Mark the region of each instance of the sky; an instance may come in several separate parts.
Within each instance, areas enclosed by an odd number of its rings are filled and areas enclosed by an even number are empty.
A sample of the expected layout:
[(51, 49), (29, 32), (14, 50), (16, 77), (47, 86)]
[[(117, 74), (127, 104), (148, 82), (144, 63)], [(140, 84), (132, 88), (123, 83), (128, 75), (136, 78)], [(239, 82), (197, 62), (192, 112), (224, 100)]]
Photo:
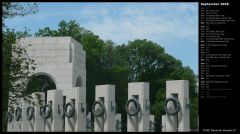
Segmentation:
[(193, 70), (195, 74), (198, 74), (198, 2), (172, 2), (168, 3), (164, 2), (143, 3), (139, 2), (135, 3), (134, 2), (122, 3), (112, 2), (114, 3), (107, 2), (87, 3), (89, 2), (79, 3), (74, 2), (68, 3), (67, 2), (61, 3), (42, 2), (38, 4), (38, 13), (22, 17), (16, 17), (5, 20), (5, 23), (8, 27), (13, 28), (17, 31), (23, 31), (27, 27), (32, 34), (45, 27), (49, 27), (52, 29), (57, 29), (60, 21), (63, 20), (67, 21), (76, 20), (80, 25), (82, 27), (91, 31), (102, 39), (105, 40), (111, 40), (117, 44), (125, 44), (136, 39), (145, 39), (150, 40), (164, 47), (166, 52), (178, 59), (181, 60), (184, 66), (189, 66)]

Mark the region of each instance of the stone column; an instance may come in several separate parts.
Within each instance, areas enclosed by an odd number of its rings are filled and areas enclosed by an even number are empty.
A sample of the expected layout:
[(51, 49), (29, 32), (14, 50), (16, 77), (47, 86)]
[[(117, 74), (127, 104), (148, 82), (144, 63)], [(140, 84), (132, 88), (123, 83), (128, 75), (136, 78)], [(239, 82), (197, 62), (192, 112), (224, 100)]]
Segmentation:
[[(64, 97), (65, 95), (66, 97), (66, 102), (64, 110), (65, 111), (71, 116), (66, 116), (65, 114), (65, 131), (80, 132), (78, 131), (85, 132), (86, 130), (86, 93), (86, 88), (84, 87), (74, 87), (74, 88), (66, 90), (63, 90)], [(73, 114), (69, 113), (69, 110), (74, 110)], [(74, 105), (74, 109), (71, 108), (71, 105)], [(70, 106), (66, 107), (67, 103)], [(68, 109), (65, 109), (66, 108)]]
[[(16, 121), (16, 108), (19, 107), (22, 109), (22, 102), (21, 102), (22, 100), (20, 99), (16, 101), (20, 104), (16, 105), (18, 104), (14, 103), (12, 109), (11, 107), (11, 110), (9, 106), (8, 112), (10, 113), (8, 116), (8, 122), (7, 131), (10, 132), (17, 132), (21, 131), (21, 127), (22, 117), (21, 117), (19, 121)], [(22, 114), (20, 115), (22, 116)], [(9, 102), (10, 104), (10, 101)]]
[(162, 121), (161, 128), (162, 132), (166, 132), (166, 115), (162, 115)]
[(150, 115), (149, 119), (150, 117), (149, 122), (150, 123), (149, 126), (150, 132), (155, 132), (155, 115)]
[(21, 102), (22, 102), (22, 122), (21, 120), (22, 127), (21, 131), (26, 132), (33, 131), (33, 126), (31, 122), (31, 121), (28, 120), (26, 115), (27, 111), (27, 109), (30, 105), (31, 107), (31, 103), (28, 102), (23, 100), (23, 98)]
[[(102, 115), (97, 118), (95, 114), (94, 121), (94, 131), (114, 132), (116, 131), (115, 122), (115, 111), (116, 109), (115, 104), (116, 106), (115, 99), (115, 85), (98, 85), (97, 87), (96, 85), (95, 96), (95, 102), (98, 101), (101, 103), (102, 102), (104, 106), (104, 110), (105, 108), (103, 115)], [(95, 106), (93, 109), (95, 109), (95, 113), (97, 113), (101, 108), (97, 102)]]
[[(40, 114), (40, 110), (41, 104), (38, 104), (38, 100), (36, 99), (38, 99), (35, 93), (33, 94), (34, 104), (35, 102), (34, 109), (34, 116), (32, 120), (34, 121), (34, 132), (41, 132), (45, 131), (45, 119), (42, 118)], [(45, 93), (43, 92), (35, 92), (38, 93), (40, 95), (39, 98), (40, 100), (41, 98), (42, 104), (42, 105), (45, 104), (45, 99), (44, 101)]]
[[(20, 132), (22, 129), (22, 120), (23, 106), (22, 102), (23, 102), (21, 98), (19, 101), (18, 99), (18, 103), (20, 104), (15, 105), (14, 116), (15, 117), (14, 120), (14, 131), (16, 132)], [(16, 114), (17, 114), (17, 109), (18, 107), (20, 112), (18, 113), (21, 113), (20, 116), (19, 120)]]
[(116, 123), (115, 127), (116, 125), (116, 132), (121, 132), (122, 131), (122, 127), (121, 114), (117, 113), (119, 114), (116, 114), (115, 123)]
[[(171, 115), (167, 114), (166, 117), (166, 131), (169, 132), (174, 132), (178, 131), (181, 132), (186, 131), (190, 131), (190, 119), (189, 100), (189, 81), (187, 80), (172, 80), (166, 82), (166, 98), (175, 97), (179, 101), (180, 105), (180, 110), (175, 115)], [(174, 104), (169, 102), (167, 108), (175, 107)]]
[(52, 113), (51, 115), (48, 119), (44, 120), (46, 121), (45, 126), (45, 131), (55, 132), (59, 132), (63, 131), (63, 100), (63, 91), (61, 90), (48, 90), (47, 93), (47, 103), (52, 105)]
[(92, 132), (93, 126), (91, 119), (91, 112), (88, 112), (87, 118), (86, 121), (86, 131), (88, 132)]
[(8, 119), (7, 128), (7, 132), (13, 132), (14, 130), (14, 110), (12, 109), (8, 109)]
[[(137, 115), (127, 115), (127, 131), (132, 132), (132, 131), (139, 132), (148, 132), (149, 130), (149, 116), (150, 110), (149, 91), (149, 83), (145, 82), (136, 82), (132, 83), (128, 83), (128, 100), (133, 98), (137, 100), (140, 106), (140, 109)], [(136, 109), (136, 108), (133, 104), (133, 102), (130, 102), (128, 106), (129, 111), (131, 111), (131, 108), (134, 112)]]

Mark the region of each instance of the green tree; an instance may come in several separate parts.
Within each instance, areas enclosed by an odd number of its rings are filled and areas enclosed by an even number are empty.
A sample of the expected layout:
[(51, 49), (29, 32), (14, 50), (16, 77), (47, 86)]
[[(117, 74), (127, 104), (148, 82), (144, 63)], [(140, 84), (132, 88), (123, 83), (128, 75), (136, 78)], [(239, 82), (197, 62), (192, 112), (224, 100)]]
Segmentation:
[[(147, 40), (146, 39), (142, 40), (136, 39), (138, 40), (130, 41), (126, 47), (127, 51), (128, 58), (128, 62), (130, 66), (130, 73), (128, 77), (129, 81), (148, 82), (150, 83), (150, 98), (151, 106), (152, 104), (151, 112), (156, 115), (157, 126), (161, 126), (161, 115), (165, 114), (163, 109), (163, 105), (165, 98), (166, 91), (165, 90), (165, 86), (166, 80), (189, 80), (190, 86), (189, 84), (190, 94), (191, 124), (191, 128), (196, 128), (197, 120), (197, 111), (198, 103), (196, 102), (197, 94), (195, 94), (196, 87), (196, 83), (195, 76), (192, 70), (188, 67), (183, 67), (181, 61), (176, 59), (172, 56), (166, 53), (165, 53), (164, 49), (160, 45)], [(158, 127), (156, 128), (159, 130), (162, 128)]]
[(27, 31), (21, 32), (14, 32), (14, 30), (9, 28), (5, 25), (5, 19), (14, 18), (12, 17), (19, 16), (24, 16), (28, 14), (34, 13), (37, 11), (36, 8), (37, 5), (35, 3), (33, 4), (13, 3), (9, 2), (2, 2), (2, 52), (3, 56), (2, 61), (3, 59), (2, 68), (2, 79), (3, 77), (2, 92), (2, 131), (6, 131), (6, 123), (7, 125), (6, 117), (7, 109), (12, 107), (18, 103), (18, 99), (22, 98), (28, 101), (29, 101), (28, 91), (24, 86), (24, 82), (20, 82), (23, 80), (28, 78), (30, 73), (34, 70), (34, 66), (33, 61), (27, 56), (26, 51), (24, 47), (22, 47), (16, 43), (16, 40), (23, 37), (29, 36), (29, 35)]
[(23, 16), (36, 13), (38, 10), (38, 5), (35, 3), (27, 3), (11, 2), (2, 2), (2, 16), (3, 26), (5, 26), (4, 24), (4, 20), (7, 19), (12, 18), (18, 16)]
[[(165, 100), (165, 93), (166, 95), (165, 86), (166, 80), (181, 80), (179, 79), (189, 80), (190, 85), (191, 117), (191, 128), (196, 128), (198, 111), (197, 94), (195, 94), (196, 84), (195, 76), (192, 70), (188, 67), (183, 67), (183, 66), (180, 60), (178, 60), (164, 51), (164, 49), (160, 45), (147, 40), (146, 39), (142, 40), (137, 39), (133, 41), (129, 41), (127, 45), (121, 45), (115, 46), (115, 45), (105, 48), (105, 52), (106, 56), (104, 65), (105, 65), (110, 69), (110, 73), (106, 73), (108, 77), (111, 77), (111, 80), (115, 80), (116, 87), (120, 86), (120, 88), (116, 88), (116, 98), (117, 102), (120, 102), (121, 110), (123, 118), (123, 122), (126, 123), (126, 116), (124, 108), (124, 105), (127, 99), (127, 86), (128, 82), (136, 81), (141, 82), (150, 82), (150, 99), (152, 107), (151, 112), (156, 115), (157, 126), (161, 126), (161, 115), (165, 113), (163, 109), (163, 105)], [(155, 127), (158, 131), (162, 128), (159, 127)], [(106, 44), (114, 44), (110, 42)], [(120, 92), (118, 95), (117, 92)], [(118, 99), (119, 94), (120, 96)]]

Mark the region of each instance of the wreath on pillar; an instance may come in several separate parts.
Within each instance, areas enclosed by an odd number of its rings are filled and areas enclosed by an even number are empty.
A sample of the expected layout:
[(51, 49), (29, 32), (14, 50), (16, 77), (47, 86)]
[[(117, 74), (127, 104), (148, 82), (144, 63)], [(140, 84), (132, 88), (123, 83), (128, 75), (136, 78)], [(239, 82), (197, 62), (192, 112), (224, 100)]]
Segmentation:
[[(92, 108), (92, 112), (95, 117), (100, 117), (104, 114), (105, 110), (104, 104), (103, 104), (102, 100), (97, 100), (93, 103)], [(95, 107), (97, 104), (100, 105), (100, 108), (96, 110), (95, 111)]]
[(10, 109), (8, 112), (8, 122), (12, 122), (13, 120), (13, 116), (14, 112), (13, 109)]
[[(64, 115), (68, 118), (72, 118), (74, 116), (75, 110), (75, 106), (73, 102), (71, 102), (67, 103), (64, 107)], [(67, 110), (70, 105), (70, 110), (69, 111)]]
[(94, 125), (93, 124), (89, 118), (87, 118), (86, 123), (86, 128), (89, 129), (93, 128)]
[[(166, 99), (164, 104), (164, 108), (165, 112), (169, 115), (173, 115), (177, 114), (180, 110), (180, 104), (179, 100), (175, 97), (170, 97)], [(172, 112), (168, 110), (170, 109), (167, 109), (167, 105), (169, 101), (172, 101), (175, 107), (175, 110)]]
[(21, 118), (22, 114), (22, 110), (19, 106), (18, 108), (17, 106), (15, 114), (16, 120), (17, 121), (19, 121)]
[(28, 121), (32, 120), (32, 119), (34, 115), (34, 107), (33, 106), (30, 106), (27, 108), (26, 115), (27, 120), (30, 120)]
[(121, 121), (117, 119), (116, 122), (116, 128), (117, 130), (122, 129), (122, 122)]
[[(42, 117), (42, 118), (47, 119), (51, 116), (52, 111), (52, 107), (51, 104), (48, 104), (44, 105), (44, 106), (40, 108), (40, 113)], [(48, 109), (46, 112), (47, 107)]]
[(153, 130), (155, 130), (155, 123), (151, 121), (149, 121), (149, 127), (150, 131)]
[[(136, 116), (140, 110), (140, 106), (139, 102), (136, 98), (132, 97), (134, 98), (129, 99), (126, 104), (125, 107), (125, 109), (128, 115), (132, 116)], [(128, 108), (130, 103), (134, 103), (134, 105), (136, 108), (137, 109), (133, 112), (131, 112)]]

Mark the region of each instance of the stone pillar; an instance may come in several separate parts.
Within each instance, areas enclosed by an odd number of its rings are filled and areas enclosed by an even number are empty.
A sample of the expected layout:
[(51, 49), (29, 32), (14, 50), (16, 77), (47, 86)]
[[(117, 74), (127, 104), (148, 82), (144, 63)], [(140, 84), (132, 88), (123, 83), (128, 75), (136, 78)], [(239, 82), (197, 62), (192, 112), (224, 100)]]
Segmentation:
[[(20, 132), (22, 129), (22, 120), (23, 106), (22, 102), (23, 102), (21, 98), (18, 102), (20, 104), (16, 105), (15, 104), (14, 118), (15, 116), (14, 121), (14, 131), (16, 132)], [(20, 109), (18, 110), (20, 114), (19, 113), (20, 117), (19, 115), (20, 118), (16, 117), (18, 116), (17, 113), (17, 109)]]
[[(63, 90), (64, 97), (65, 95), (66, 97), (66, 103), (64, 108), (65, 114), (65, 131), (77, 132), (82, 131), (80, 132), (85, 132), (86, 130), (86, 88), (84, 87), (74, 87), (74, 88), (67, 90)], [(73, 109), (72, 110), (72, 105), (75, 108)], [(75, 111), (72, 113), (70, 112), (73, 111)], [(66, 115), (67, 113), (68, 115), (68, 116)], [(71, 111), (69, 111), (70, 109)]]
[[(180, 107), (179, 111), (175, 114), (173, 115), (167, 114), (166, 117), (166, 131), (169, 132), (174, 132), (178, 131), (181, 132), (186, 131), (190, 131), (190, 119), (189, 100), (189, 81), (187, 80), (172, 80), (166, 82), (166, 98), (177, 98), (178, 102), (179, 100)], [(167, 105), (167, 109), (176, 109), (175, 104), (174, 106), (173, 102), (169, 102)]]
[(18, 132), (20, 132), (22, 129), (21, 119), (20, 121), (16, 121), (15, 119), (15, 130), (13, 131)]
[(132, 102), (129, 101), (132, 99), (136, 99), (140, 106), (139, 111), (139, 112), (136, 113), (136, 115), (127, 115), (127, 131), (132, 132), (132, 131), (141, 132), (148, 132), (149, 130), (149, 116), (150, 110), (149, 91), (149, 83), (145, 82), (136, 82), (132, 83), (128, 83), (128, 100), (127, 104), (129, 104), (130, 105), (126, 106), (129, 111), (136, 111), (137, 109), (136, 105)]
[(22, 122), (21, 120), (22, 127), (21, 131), (26, 132), (33, 131), (34, 127), (33, 129), (33, 123), (32, 125), (31, 121), (28, 120), (26, 115), (27, 111), (27, 109), (30, 105), (31, 107), (31, 103), (28, 102), (23, 100), (23, 98), (21, 102), (22, 102)]
[(8, 132), (13, 132), (14, 130), (14, 110), (12, 109), (8, 109), (8, 116), (7, 114), (8, 118), (7, 131)]
[(93, 126), (91, 119), (91, 112), (88, 112), (87, 118), (86, 121), (86, 131), (88, 132), (92, 132)]
[(149, 122), (149, 126), (150, 132), (155, 132), (155, 115), (150, 115), (149, 119), (150, 117)]
[(116, 123), (115, 127), (116, 125), (116, 132), (121, 132), (122, 131), (122, 127), (121, 114), (117, 113), (119, 114), (116, 114), (115, 123)]
[(41, 104), (38, 104), (38, 99), (37, 101), (38, 97), (37, 98), (36, 93), (38, 93), (40, 95), (39, 98), (40, 100), (41, 98), (42, 104), (42, 105), (46, 103), (44, 101), (45, 93), (43, 92), (36, 92), (35, 94), (34, 92), (33, 94), (34, 104), (35, 102), (34, 109), (34, 116), (32, 120), (34, 123), (34, 132), (41, 132), (45, 131), (45, 119), (42, 118), (40, 112), (40, 110)]
[[(16, 113), (16, 108), (19, 107), (22, 109), (22, 102), (20, 101), (22, 101), (20, 98), (18, 101), (17, 99), (18, 105), (15, 103), (14, 103), (12, 108), (8, 107), (9, 108), (8, 111), (8, 122), (7, 131), (10, 132), (17, 132), (21, 131), (21, 125), (22, 117), (21, 117), (19, 121), (16, 121), (17, 118)], [(22, 114), (20, 115), (22, 116)], [(10, 104), (10, 101), (9, 102)]]
[(162, 132), (166, 132), (166, 115), (162, 115), (162, 121), (161, 128)]
[(63, 91), (61, 90), (48, 90), (47, 93), (47, 103), (50, 104), (51, 104), (52, 109), (52, 113), (50, 117), (49, 118), (45, 120), (45, 131), (55, 132), (59, 132), (63, 131), (63, 100)]
[[(92, 108), (93, 110), (93, 114), (96, 113), (94, 119), (94, 130), (95, 132), (100, 131), (108, 132), (112, 132), (116, 131), (115, 122), (115, 111), (116, 109), (115, 104), (116, 106), (115, 99), (115, 85), (98, 85), (97, 87), (96, 85), (95, 96), (95, 101)], [(104, 111), (102, 115), (98, 113), (101, 113), (102, 109), (104, 109)], [(99, 105), (103, 105), (100, 103), (103, 103), (104, 108)]]

